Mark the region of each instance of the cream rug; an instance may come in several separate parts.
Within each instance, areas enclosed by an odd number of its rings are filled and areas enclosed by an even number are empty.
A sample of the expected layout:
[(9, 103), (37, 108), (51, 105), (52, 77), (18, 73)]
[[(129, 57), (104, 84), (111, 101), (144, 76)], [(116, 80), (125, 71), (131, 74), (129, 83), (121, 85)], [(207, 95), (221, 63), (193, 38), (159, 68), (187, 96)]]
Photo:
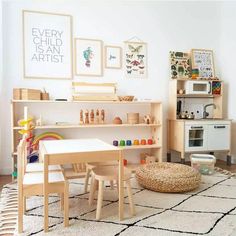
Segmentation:
[[(66, 228), (63, 227), (63, 216), (59, 209), (59, 200), (57, 196), (51, 196), (49, 212), (50, 218), (50, 231), (46, 235), (54, 236), (63, 235), (74, 236), (78, 235), (83, 236), (127, 236), (131, 235), (140, 236), (174, 236), (179, 235), (183, 236), (198, 235), (221, 236), (236, 235), (236, 203), (236, 178), (227, 176), (223, 174), (216, 173), (212, 176), (202, 176), (202, 182), (200, 188), (194, 191), (183, 194), (169, 194), (153, 192), (144, 189), (139, 186), (134, 177), (132, 180), (132, 185), (137, 215), (131, 218), (129, 216), (127, 197), (125, 200), (125, 221), (119, 222), (118, 218), (118, 206), (117, 191), (107, 187), (104, 193), (104, 201), (102, 211), (102, 220), (95, 221), (96, 201), (92, 207), (88, 207), (88, 194), (83, 194), (83, 179), (79, 180), (74, 180), (70, 182), (70, 227)], [(43, 214), (42, 197), (37, 196), (27, 199), (27, 211), (24, 217), (24, 235), (45, 235), (43, 232)], [(4, 187), (0, 204), (2, 210), (6, 208), (7, 200), (10, 196), (14, 198), (16, 185), (10, 184)], [(0, 214), (0, 230), (2, 223), (2, 214)], [(6, 232), (0, 235), (11, 235)], [(10, 228), (17, 228), (14, 224)]]

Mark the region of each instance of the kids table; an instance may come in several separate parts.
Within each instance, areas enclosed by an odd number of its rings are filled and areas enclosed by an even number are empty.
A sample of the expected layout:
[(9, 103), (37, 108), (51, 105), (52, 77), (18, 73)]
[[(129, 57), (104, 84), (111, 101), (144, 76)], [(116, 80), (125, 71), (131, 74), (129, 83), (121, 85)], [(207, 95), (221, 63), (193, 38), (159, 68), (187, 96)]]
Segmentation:
[(48, 165), (58, 165), (82, 163), (91, 162), (100, 162), (118, 160), (119, 162), (119, 219), (122, 220), (123, 219), (124, 189), (123, 177), (124, 173), (123, 164), (123, 151), (119, 148), (102, 141), (98, 139), (66, 139), (64, 140), (54, 140), (40, 141), (39, 148), (40, 159), (43, 161), (44, 165), (44, 227), (46, 232), (48, 229), (48, 184)]

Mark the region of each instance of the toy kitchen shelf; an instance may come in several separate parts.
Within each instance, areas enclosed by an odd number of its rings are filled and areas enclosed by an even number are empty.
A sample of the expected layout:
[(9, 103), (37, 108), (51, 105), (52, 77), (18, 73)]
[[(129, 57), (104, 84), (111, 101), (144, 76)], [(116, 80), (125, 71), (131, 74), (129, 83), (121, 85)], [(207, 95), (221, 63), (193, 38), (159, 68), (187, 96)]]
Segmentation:
[[(167, 161), (171, 161), (171, 151), (175, 151), (180, 153), (182, 163), (185, 163), (185, 153), (218, 152), (227, 152), (227, 164), (231, 165), (231, 120), (225, 119), (223, 117), (223, 97), (224, 93), (223, 88), (223, 81), (217, 79), (207, 80), (185, 79), (179, 78), (181, 79), (171, 79), (169, 83), (169, 100), (168, 123), (168, 140)], [(212, 119), (179, 119), (178, 113), (183, 110), (178, 107), (178, 100), (189, 104), (190, 108), (194, 101), (194, 103), (205, 104), (214, 103), (217, 108), (212, 110)], [(194, 87), (196, 84), (206, 85), (205, 91), (196, 91)], [(203, 86), (198, 88), (202, 89), (205, 87)], [(216, 84), (218, 88), (215, 87)]]
[[(135, 145), (122, 147), (127, 155), (128, 156), (130, 152), (142, 151), (147, 152), (151, 155), (155, 156), (160, 163), (162, 160), (162, 103), (159, 101), (148, 100), (140, 101), (67, 101), (41, 100), (11, 100), (12, 122), (12, 170), (16, 171), (16, 149), (21, 135), (17, 132), (22, 128), (18, 126), (17, 121), (22, 118), (24, 107), (28, 105), (29, 113), (36, 117), (43, 110), (46, 115), (50, 116), (52, 122), (46, 122), (41, 126), (35, 126), (35, 133), (38, 134), (44, 132), (60, 131), (65, 138), (83, 138), (95, 136), (109, 142), (112, 143), (112, 138), (107, 138), (113, 135), (118, 136), (113, 139), (121, 140), (117, 137), (123, 134), (122, 139), (134, 139), (129, 137), (136, 132), (137, 139), (152, 137), (155, 143), (151, 145)], [(123, 114), (123, 122), (127, 112), (138, 112), (142, 115), (150, 114), (158, 122), (151, 124), (142, 123), (136, 124), (130, 124), (126, 123), (120, 124), (113, 124), (111, 119), (107, 116), (115, 117), (112, 116), (119, 111)], [(99, 107), (105, 108), (106, 114), (108, 121), (105, 119), (105, 124), (79, 124), (79, 113), (80, 109)], [(62, 124), (56, 124), (57, 119), (56, 115), (51, 115), (55, 113), (53, 112), (62, 110), (64, 116), (71, 118), (76, 114), (77, 122), (66, 122)], [(128, 167), (133, 170), (139, 166), (139, 163), (128, 162)], [(142, 113), (143, 110), (147, 111), (149, 113)]]

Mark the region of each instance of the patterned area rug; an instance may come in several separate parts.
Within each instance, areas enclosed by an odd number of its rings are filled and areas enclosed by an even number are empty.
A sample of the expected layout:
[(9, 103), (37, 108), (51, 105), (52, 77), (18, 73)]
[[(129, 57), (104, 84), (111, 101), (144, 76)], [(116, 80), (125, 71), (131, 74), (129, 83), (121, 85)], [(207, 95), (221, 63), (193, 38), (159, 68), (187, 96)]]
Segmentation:
[[(119, 222), (118, 218), (118, 206), (117, 191), (107, 187), (104, 193), (104, 199), (102, 211), (102, 220), (99, 221), (95, 220), (96, 200), (91, 208), (88, 205), (88, 194), (83, 194), (83, 179), (71, 181), (70, 188), (70, 227), (66, 228), (63, 227), (63, 217), (62, 213), (59, 209), (59, 198), (55, 195), (50, 197), (50, 206), (49, 211), (50, 219), (50, 231), (46, 235), (54, 236), (63, 235), (68, 235), (95, 236), (99, 235), (108, 236), (126, 236), (130, 235), (141, 236), (145, 235), (152, 236), (174, 236), (178, 235), (183, 236), (198, 235), (221, 236), (235, 235), (236, 229), (236, 178), (217, 173), (212, 176), (202, 176), (202, 182), (200, 188), (195, 191), (182, 194), (171, 194), (159, 193), (146, 190), (139, 186), (133, 177), (132, 184), (137, 215), (131, 219), (129, 215), (127, 197), (125, 200), (125, 221)], [(37, 196), (27, 199), (27, 211), (24, 217), (24, 235), (44, 235), (43, 230), (43, 214), (42, 197)], [(4, 187), (0, 204), (3, 210), (7, 200), (15, 194), (16, 185), (10, 184)], [(0, 216), (0, 228), (2, 217), (2, 213)], [(1, 235), (11, 235), (6, 233)]]

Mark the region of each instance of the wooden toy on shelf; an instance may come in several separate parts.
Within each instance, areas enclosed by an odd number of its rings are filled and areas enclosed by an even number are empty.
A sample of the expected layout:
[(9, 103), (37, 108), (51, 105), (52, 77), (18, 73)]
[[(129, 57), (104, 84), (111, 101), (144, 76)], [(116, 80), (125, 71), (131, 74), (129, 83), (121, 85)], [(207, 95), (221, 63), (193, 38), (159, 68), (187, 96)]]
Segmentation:
[(85, 122), (83, 123), (88, 124), (89, 124), (89, 111), (87, 109), (85, 112)]
[(99, 124), (99, 115), (100, 117), (99, 113), (100, 114), (98, 109), (96, 110), (95, 119), (95, 123), (98, 124)]
[(36, 126), (42, 126), (43, 125), (42, 116), (40, 115), (41, 116), (37, 119), (35, 123), (36, 123)]
[(84, 124), (83, 110), (81, 108), (80, 113), (80, 120), (79, 124)]
[(105, 112), (103, 108), (101, 111), (101, 123), (104, 124), (105, 120)]
[(122, 124), (122, 121), (120, 117), (115, 117), (113, 120), (113, 124)]
[(90, 123), (93, 124), (94, 124), (94, 110), (92, 109), (90, 113)]

